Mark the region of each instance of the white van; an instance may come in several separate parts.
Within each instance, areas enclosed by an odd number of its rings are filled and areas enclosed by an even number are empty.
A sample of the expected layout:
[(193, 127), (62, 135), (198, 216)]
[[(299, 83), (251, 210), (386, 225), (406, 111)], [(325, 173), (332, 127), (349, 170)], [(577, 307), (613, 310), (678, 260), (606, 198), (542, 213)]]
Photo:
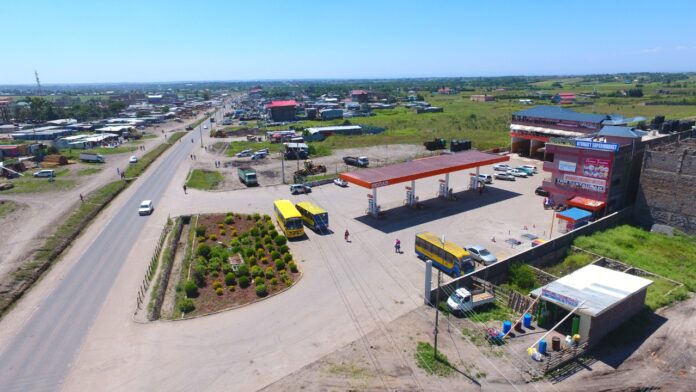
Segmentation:
[(41, 170), (33, 173), (33, 176), (36, 177), (55, 177), (55, 171), (51, 169), (47, 169), (45, 170)]
[(493, 178), (491, 175), (487, 174), (479, 174), (478, 178), (480, 179), (478, 180), (486, 184), (490, 184), (493, 182)]

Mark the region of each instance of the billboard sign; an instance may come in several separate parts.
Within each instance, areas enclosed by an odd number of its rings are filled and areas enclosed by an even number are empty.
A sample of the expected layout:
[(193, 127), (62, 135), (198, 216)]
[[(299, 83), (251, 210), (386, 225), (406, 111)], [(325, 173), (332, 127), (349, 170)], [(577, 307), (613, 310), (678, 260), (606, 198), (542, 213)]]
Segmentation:
[(562, 185), (566, 185), (579, 188), (597, 192), (606, 192), (606, 181), (599, 179), (586, 177), (575, 175), (564, 174), (562, 178), (557, 178), (555, 182)]
[(584, 148), (597, 150), (612, 151), (618, 151), (619, 145), (615, 143), (598, 142), (589, 140), (576, 140), (576, 147), (580, 148)]
[(576, 162), (559, 161), (559, 165), (558, 166), (560, 171), (569, 172), (575, 173), (576, 169)]
[(577, 299), (566, 296), (559, 293), (554, 292), (544, 288), (542, 292), (541, 296), (555, 301), (569, 306), (576, 307), (578, 306), (579, 302)]
[(583, 175), (587, 177), (606, 179), (608, 178), (609, 174), (610, 161), (604, 159), (586, 158), (584, 161), (583, 171)]

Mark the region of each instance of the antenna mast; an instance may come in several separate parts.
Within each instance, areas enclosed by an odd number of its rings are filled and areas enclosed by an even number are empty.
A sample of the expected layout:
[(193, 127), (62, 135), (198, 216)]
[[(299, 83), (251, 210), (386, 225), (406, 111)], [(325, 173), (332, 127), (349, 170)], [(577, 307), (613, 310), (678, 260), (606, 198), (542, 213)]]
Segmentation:
[(39, 76), (37, 71), (35, 69), (35, 77), (39, 96), (43, 95), (42, 92), (42, 88), (40, 82)]

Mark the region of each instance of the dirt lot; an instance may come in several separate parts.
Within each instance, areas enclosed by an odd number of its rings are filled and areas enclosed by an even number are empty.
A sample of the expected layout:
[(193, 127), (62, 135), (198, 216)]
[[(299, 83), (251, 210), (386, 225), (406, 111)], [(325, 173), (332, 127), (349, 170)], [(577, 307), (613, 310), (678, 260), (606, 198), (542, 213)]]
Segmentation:
[[(224, 150), (216, 151), (210, 149), (196, 158), (192, 168), (215, 170), (219, 170), (224, 175), (224, 180), (217, 190), (230, 190), (243, 189), (247, 187), (239, 181), (236, 168), (242, 166), (249, 166), (257, 170), (257, 175), (260, 186), (278, 185), (283, 183), (282, 168), (283, 163), (279, 154), (273, 154), (265, 159), (253, 161), (249, 158), (230, 158), (224, 155)], [(389, 145), (355, 149), (335, 150), (331, 156), (312, 158), (313, 163), (326, 166), (329, 173), (335, 173), (348, 171), (356, 169), (343, 163), (342, 156), (367, 156), (370, 160), (370, 166), (380, 166), (397, 161), (401, 161), (423, 155), (433, 155), (422, 146), (416, 145)], [(294, 172), (303, 165), (302, 161), (289, 161), (284, 161), (285, 169), (285, 183), (291, 183)], [(236, 139), (225, 138), (227, 139), (215, 139), (216, 142), (229, 142)], [(214, 163), (219, 160), (222, 164), (222, 168), (216, 169)]]
[(467, 391), (471, 390), (498, 391), (575, 391), (579, 390), (630, 391), (647, 390), (690, 391), (696, 381), (696, 363), (693, 352), (696, 345), (696, 333), (691, 326), (696, 318), (696, 296), (671, 308), (658, 311), (650, 324), (633, 344), (608, 346), (595, 350), (590, 356), (568, 366), (554, 378), (534, 381), (527, 371), (530, 361), (526, 355), (510, 352), (507, 345), (503, 349), (472, 343), (459, 332), (465, 320), (440, 318), (439, 348), (456, 369), (453, 376), (442, 378), (428, 375), (416, 366), (414, 357), (416, 342), (421, 341), (431, 342), (434, 323), (432, 309), (421, 307), (390, 323), (382, 330), (377, 330), (263, 389), (267, 392), (305, 390), (337, 391), (352, 390), (414, 390), (437, 391), (446, 390)]

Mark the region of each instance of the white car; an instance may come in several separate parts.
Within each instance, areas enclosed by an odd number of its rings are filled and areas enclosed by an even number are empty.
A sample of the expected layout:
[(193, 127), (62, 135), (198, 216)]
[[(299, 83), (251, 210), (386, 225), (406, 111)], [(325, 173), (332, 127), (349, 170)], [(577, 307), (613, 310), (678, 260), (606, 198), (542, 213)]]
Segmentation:
[(251, 157), (252, 155), (252, 150), (248, 149), (246, 150), (244, 150), (236, 154), (235, 153), (235, 157), (239, 157), (237, 158), (244, 157)]
[(154, 210), (153, 202), (150, 200), (145, 200), (141, 202), (141, 203), (138, 210), (139, 215), (151, 215)]
[(208, 129), (208, 127), (209, 126), (205, 125), (204, 124), (203, 129)]
[(129, 163), (132, 164), (137, 163), (138, 160), (136, 156), (131, 156), (129, 159)]
[(527, 173), (517, 169), (510, 169), (512, 170), (508, 170), (506, 173), (511, 175), (515, 177), (525, 178), (527, 177)]
[(341, 187), (347, 187), (348, 185), (346, 181), (340, 178), (337, 178), (333, 180), (333, 183)]
[(259, 152), (255, 153), (251, 156), (251, 160), (257, 160), (262, 159), (266, 157), (266, 154), (264, 153), (257, 153)]
[(470, 254), (472, 258), (486, 265), (490, 265), (498, 261), (496, 257), (489, 251), (485, 248), (481, 246), (474, 245), (470, 245), (465, 247), (465, 248)]
[(33, 173), (33, 176), (36, 177), (55, 177), (55, 171), (52, 169), (44, 169), (46, 170), (41, 170)]
[(493, 166), (493, 170), (497, 171), (501, 171), (505, 172), (511, 169), (509, 165), (505, 164), (497, 164)]

